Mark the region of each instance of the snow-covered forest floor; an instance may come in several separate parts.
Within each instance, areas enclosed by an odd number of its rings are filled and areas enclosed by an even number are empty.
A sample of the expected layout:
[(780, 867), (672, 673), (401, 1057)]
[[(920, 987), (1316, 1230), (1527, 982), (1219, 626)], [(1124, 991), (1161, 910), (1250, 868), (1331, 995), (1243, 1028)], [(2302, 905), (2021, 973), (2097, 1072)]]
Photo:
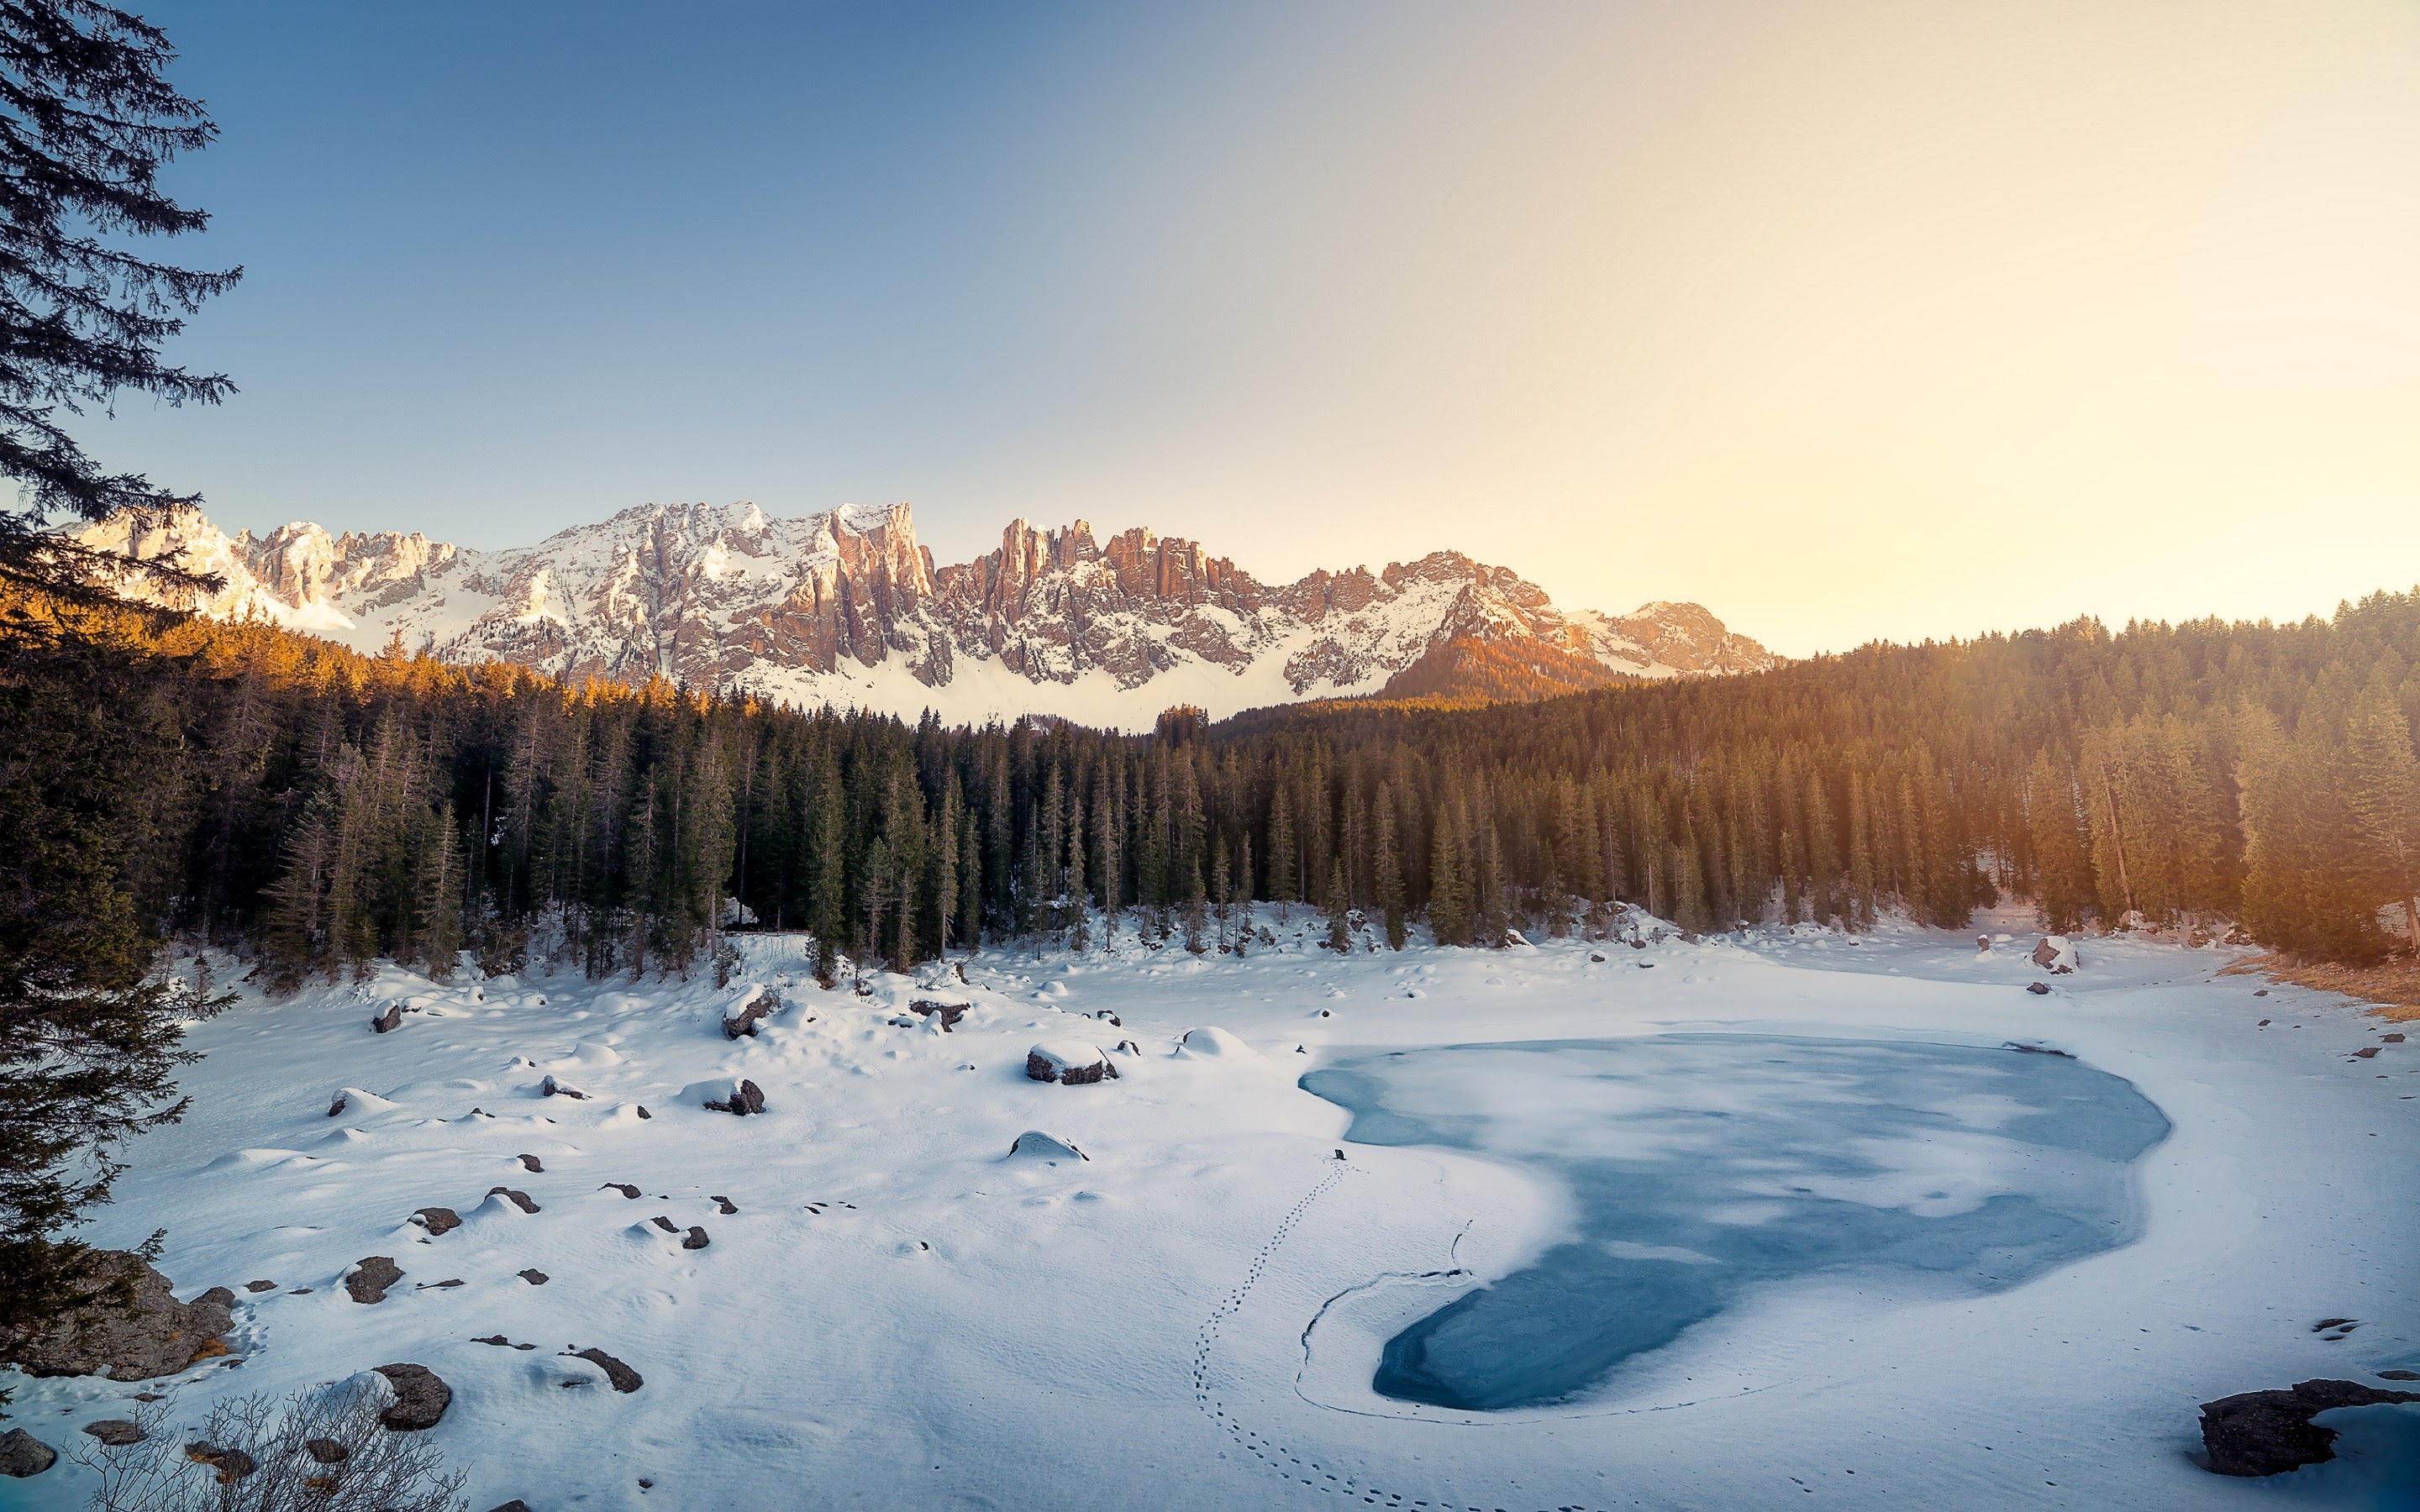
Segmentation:
[[(1300, 912), (1247, 959), (1161, 950), (973, 956), (964, 969), (817, 991), (789, 940), (756, 935), (732, 985), (551, 977), (434, 982), (397, 969), (276, 1002), (252, 995), (191, 1032), (190, 1117), (145, 1140), (91, 1239), (124, 1247), (164, 1227), (161, 1265), (184, 1297), (219, 1284), (238, 1289), (236, 1355), (147, 1384), (0, 1375), (18, 1393), (8, 1419), (55, 1444), (141, 1390), (170, 1392), (178, 1422), (230, 1394), (287, 1391), (395, 1361), (431, 1366), (456, 1393), (432, 1438), (471, 1474), (471, 1505), (994, 1507), (2370, 1506), (2420, 1493), (2420, 1406), (2339, 1411), (2339, 1459), (2269, 1481), (2225, 1480), (2197, 1466), (2196, 1403), (2237, 1392), (2420, 1366), (2420, 1043), (2353, 1057), (2392, 1027), (2343, 998), (2219, 972), (2233, 951), (2088, 938), (2079, 974), (2042, 980), (2024, 933), (1978, 957), (1973, 936), (1909, 929), (1614, 945), (1329, 953)], [(2134, 1085), (2173, 1126), (2133, 1167), (2133, 1241), (1996, 1292), (1883, 1284), (1853, 1266), (1761, 1289), (1567, 1404), (1493, 1414), (1411, 1406), (1369, 1388), (1386, 1332), (1572, 1237), (1570, 1196), (1546, 1166), (1434, 1146), (1348, 1144), (1349, 1114), (1295, 1084), (1356, 1050), (1671, 1033), (2054, 1046)], [(1027, 1080), (1028, 1046), (1072, 1038), (1109, 1050), (1117, 1079), (1072, 1088)], [(1312, 1330), (1325, 1305), (1390, 1278), (1457, 1269), (1343, 1329)], [(69, 1465), (9, 1489), (27, 1507), (80, 1506), (90, 1476)], [(755, 1039), (724, 1040), (720, 1020), (763, 982), (786, 1000)], [(390, 1256), (405, 1273), (375, 1305), (352, 1302), (341, 1278), (367, 1256)], [(564, 1350), (596, 1346), (644, 1381), (627, 1394)], [(737, 1077), (763, 1089), (761, 1118), (706, 1109)], [(1028, 1129), (1071, 1142), (1088, 1161), (1009, 1153)], [(908, 1009), (916, 998), (972, 1005), (951, 1031)], [(2007, 1112), (1947, 1103), (1942, 1116), (1985, 1134)], [(462, 1226), (433, 1238), (410, 1218), (426, 1206), (457, 1210)], [(370, 1017), (400, 1002), (401, 1027), (375, 1035)], [(1517, 1108), (1521, 1087), (1473, 1092)], [(1947, 1171), (1952, 1193), (1991, 1173)]]

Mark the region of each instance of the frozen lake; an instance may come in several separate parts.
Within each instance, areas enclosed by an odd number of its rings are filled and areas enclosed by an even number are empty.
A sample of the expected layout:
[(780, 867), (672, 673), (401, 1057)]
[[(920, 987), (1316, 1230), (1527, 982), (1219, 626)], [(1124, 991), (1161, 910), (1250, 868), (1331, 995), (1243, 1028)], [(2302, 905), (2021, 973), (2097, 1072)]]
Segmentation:
[(1952, 1044), (1728, 1034), (1674, 1034), (1637, 1038), (1459, 1045), (1354, 1055), (1301, 1078), (1303, 1088), (1353, 1112), (1348, 1138), (1362, 1145), (1450, 1147), (1546, 1170), (1570, 1190), (1578, 1232), (1526, 1267), (1428, 1314), (1387, 1341), (1372, 1387), (1385, 1397), (1460, 1410), (1497, 1411), (1565, 1402), (1758, 1291), (1854, 1272), (1864, 1289), (1893, 1301), (1999, 1291), (2135, 1238), (2143, 1211), (2132, 1164), (2168, 1135), (2168, 1119), (2132, 1083), (2065, 1056)]

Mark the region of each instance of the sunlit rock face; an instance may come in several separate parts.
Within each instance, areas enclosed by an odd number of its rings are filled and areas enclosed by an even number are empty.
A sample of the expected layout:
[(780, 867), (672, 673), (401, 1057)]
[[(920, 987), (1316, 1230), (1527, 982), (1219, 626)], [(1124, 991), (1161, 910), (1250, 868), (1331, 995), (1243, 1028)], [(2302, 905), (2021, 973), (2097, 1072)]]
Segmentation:
[(995, 551), (940, 567), (917, 539), (909, 505), (851, 506), (787, 520), (745, 504), (644, 504), (526, 548), (477, 552), (412, 532), (331, 533), (305, 521), (229, 538), (196, 510), (116, 517), (74, 532), (83, 545), (116, 556), (169, 563), (221, 579), (217, 590), (175, 589), (129, 572), (126, 593), (226, 619), (258, 618), (374, 652), (396, 647), (455, 662), (504, 659), (573, 680), (665, 678), (695, 688), (965, 719), (1040, 714), (1143, 729), (1170, 703), (1200, 703), (1214, 715), (1310, 699), (1373, 694), (1528, 697), (1621, 680), (1763, 671), (1778, 660), (1695, 605), (1653, 603), (1626, 617), (1561, 609), (1517, 574), (1449, 550), (1373, 572), (1364, 565), (1271, 586), (1199, 543), (1137, 527), (1101, 540), (1083, 519), (1055, 530), (1012, 520)]

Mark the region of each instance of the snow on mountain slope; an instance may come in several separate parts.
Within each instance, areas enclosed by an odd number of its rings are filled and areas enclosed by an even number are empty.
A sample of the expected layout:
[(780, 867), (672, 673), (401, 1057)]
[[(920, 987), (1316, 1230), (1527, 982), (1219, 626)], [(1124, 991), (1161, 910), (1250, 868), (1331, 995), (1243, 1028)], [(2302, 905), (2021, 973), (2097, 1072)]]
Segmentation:
[[(332, 534), (308, 522), (229, 538), (194, 510), (149, 521), (121, 516), (76, 533), (88, 548), (220, 576), (225, 587), (185, 607), (225, 619), (255, 616), (372, 652), (395, 642), (457, 662), (504, 658), (568, 678), (668, 679), (792, 702), (882, 709), (911, 717), (928, 707), (954, 721), (1035, 713), (1141, 729), (1171, 703), (1196, 702), (1217, 717), (1256, 706), (1381, 692), (1528, 696), (1615, 680), (1759, 671), (1778, 660), (1695, 605), (1654, 603), (1626, 617), (1561, 609), (1517, 574), (1446, 550), (1384, 570), (1317, 571), (1291, 584), (1267, 585), (1196, 543), (1136, 527), (1099, 543), (1086, 521), (1048, 532), (1014, 520), (997, 549), (969, 563), (939, 567), (917, 541), (908, 505), (854, 506), (783, 520), (748, 504), (645, 504), (525, 548), (482, 552), (400, 532)], [(128, 593), (155, 596), (147, 579), (129, 579)]]

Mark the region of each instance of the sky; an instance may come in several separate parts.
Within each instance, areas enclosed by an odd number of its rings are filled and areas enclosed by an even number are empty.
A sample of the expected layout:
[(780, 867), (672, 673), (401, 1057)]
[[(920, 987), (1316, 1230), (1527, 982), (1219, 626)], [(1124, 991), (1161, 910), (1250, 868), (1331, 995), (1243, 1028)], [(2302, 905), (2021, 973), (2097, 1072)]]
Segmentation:
[(2410, 0), (2040, 4), (1429, 3), (343, 6), (170, 2), (142, 7), (181, 50), (173, 79), (207, 100), (223, 136), (166, 179), (212, 226), (159, 250), (247, 271), (169, 350), (240, 389), (224, 408), (167, 411), (135, 400), (81, 432), (102, 462), (202, 493), (225, 528), (414, 529), (475, 547), (516, 546), (646, 501), (754, 501), (777, 515), (904, 499), (940, 562), (988, 550), (1012, 517), (1192, 536), (1264, 580), (1453, 548), (1516, 570), (1575, 609), (1690, 599), (1787, 655), (2047, 625), (2071, 618), (2297, 617), (2420, 579), (2420, 17)]

